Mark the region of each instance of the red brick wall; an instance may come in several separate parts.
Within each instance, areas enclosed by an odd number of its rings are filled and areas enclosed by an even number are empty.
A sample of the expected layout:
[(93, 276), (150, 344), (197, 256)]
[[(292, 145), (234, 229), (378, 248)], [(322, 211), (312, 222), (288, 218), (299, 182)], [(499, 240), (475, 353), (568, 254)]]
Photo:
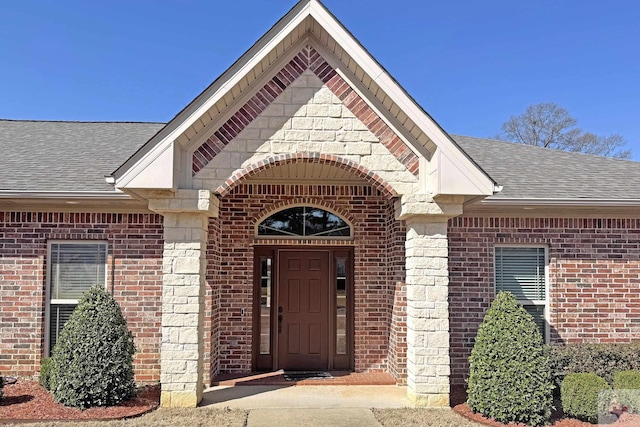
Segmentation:
[(221, 266), (220, 237), (220, 222), (219, 218), (210, 218), (209, 222), (207, 254), (207, 270), (205, 296), (205, 314), (204, 324), (205, 336), (204, 361), (205, 383), (211, 384), (211, 379), (219, 373), (219, 363), (220, 309), (220, 287), (219, 274)]
[(463, 384), (468, 374), (467, 358), (471, 350), (478, 327), (494, 296), (493, 281), (494, 245), (499, 244), (523, 244), (542, 245), (548, 247), (549, 271), (551, 341), (556, 342), (627, 342), (640, 338), (640, 219), (510, 218), (478, 218), (460, 217), (449, 221), (449, 250), (452, 383)]
[[(274, 185), (242, 184), (233, 188), (228, 195), (221, 199), (219, 222), (219, 251), (221, 255), (219, 269), (216, 263), (211, 261), (215, 254), (209, 253), (210, 267), (207, 279), (219, 288), (218, 300), (219, 322), (218, 364), (220, 372), (248, 372), (251, 368), (251, 353), (253, 278), (253, 246), (260, 244), (354, 246), (355, 282), (355, 368), (359, 371), (388, 369), (389, 339), (389, 330), (397, 272), (389, 268), (389, 227), (392, 202), (370, 185)], [(291, 204), (304, 204), (325, 207), (336, 212), (354, 224), (354, 240), (313, 240), (299, 241), (271, 239), (265, 240), (255, 238), (255, 224), (269, 214)], [(210, 237), (210, 251), (215, 245), (215, 237)], [(244, 317), (241, 312), (243, 308), (247, 311)], [(400, 248), (404, 251), (404, 239)]]
[(162, 256), (163, 244), (162, 217), (157, 215), (134, 214), (52, 213), (6, 212), (0, 214), (0, 325), (2, 333), (0, 339), (0, 374), (30, 377), (39, 373), (40, 360), (44, 353), (47, 241), (52, 240), (98, 240), (107, 241), (109, 246), (108, 272), (107, 283), (121, 307), (134, 337), (137, 350), (134, 363), (137, 381), (159, 381), (159, 358), (162, 279)]
[(390, 309), (392, 315), (389, 336), (389, 357), (388, 370), (395, 377), (399, 384), (406, 384), (407, 370), (406, 372), (407, 352), (406, 336), (407, 332), (406, 323), (406, 310), (405, 257), (406, 228), (404, 222), (395, 220), (395, 211), (392, 205), (387, 215), (387, 228), (389, 235), (387, 243), (387, 249), (391, 284), (392, 282), (390, 301), (392, 305)]

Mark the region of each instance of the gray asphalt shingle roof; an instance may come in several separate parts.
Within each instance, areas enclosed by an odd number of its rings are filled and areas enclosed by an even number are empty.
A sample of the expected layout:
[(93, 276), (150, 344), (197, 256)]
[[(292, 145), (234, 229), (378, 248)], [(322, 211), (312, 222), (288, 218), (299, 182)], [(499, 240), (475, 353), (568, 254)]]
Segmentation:
[(158, 123), (94, 122), (19, 121), (0, 120), (0, 148), (2, 155), (0, 159), (0, 190), (33, 191), (113, 191), (113, 186), (106, 183), (104, 176), (109, 175), (161, 128), (165, 125)]
[[(0, 190), (11, 191), (108, 191), (114, 188), (105, 182), (104, 176), (109, 175), (123, 163), (157, 132), (163, 127), (163, 123), (12, 121), (0, 119), (0, 149), (2, 153), (0, 173)], [(493, 198), (552, 198), (640, 199), (640, 163), (558, 151), (493, 140), (451, 135), (461, 148), (504, 189)]]
[(631, 161), (600, 157), (592, 155), (573, 153), (501, 141), (452, 135), (461, 148), (499, 184), (505, 188), (493, 198), (521, 198), (578, 199), (582, 198), (603, 199), (640, 199), (640, 163)]

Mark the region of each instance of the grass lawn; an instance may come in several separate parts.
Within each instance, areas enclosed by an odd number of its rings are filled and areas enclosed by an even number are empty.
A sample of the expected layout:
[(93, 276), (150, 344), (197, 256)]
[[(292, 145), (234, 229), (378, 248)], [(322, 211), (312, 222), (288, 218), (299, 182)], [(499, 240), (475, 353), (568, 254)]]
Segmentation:
[[(191, 409), (160, 409), (140, 417), (126, 420), (104, 421), (58, 422), (42, 422), (34, 424), (19, 424), (20, 427), (50, 427), (54, 426), (69, 427), (168, 427), (176, 426), (199, 427), (244, 427), (248, 416), (248, 411), (231, 409), (205, 408)], [(399, 408), (401, 409), (372, 409), (376, 419), (384, 426), (423, 427), (478, 427), (482, 425), (468, 420), (451, 410), (441, 409)]]
[(51, 427), (55, 426), (60, 427), (172, 427), (176, 426), (199, 427), (244, 427), (246, 422), (248, 411), (232, 409), (218, 409), (206, 408), (182, 409), (159, 409), (143, 416), (126, 420), (102, 421), (56, 422), (44, 422), (24, 424), (18, 424), (15, 426), (24, 427)]
[(469, 420), (463, 417), (452, 410), (448, 409), (405, 408), (392, 409), (372, 409), (377, 420), (384, 426), (421, 427), (479, 427), (484, 425)]

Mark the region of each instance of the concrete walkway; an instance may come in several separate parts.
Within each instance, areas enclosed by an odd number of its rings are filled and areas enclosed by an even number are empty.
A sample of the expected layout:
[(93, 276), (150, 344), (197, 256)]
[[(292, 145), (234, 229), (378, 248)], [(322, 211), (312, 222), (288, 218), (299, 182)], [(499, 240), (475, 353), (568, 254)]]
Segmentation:
[(210, 388), (205, 391), (201, 406), (225, 407), (249, 410), (247, 427), (323, 426), (331, 427), (380, 427), (370, 408), (390, 408), (413, 407), (406, 396), (406, 387), (388, 386), (280, 386), (255, 385), (257, 386), (219, 386)]

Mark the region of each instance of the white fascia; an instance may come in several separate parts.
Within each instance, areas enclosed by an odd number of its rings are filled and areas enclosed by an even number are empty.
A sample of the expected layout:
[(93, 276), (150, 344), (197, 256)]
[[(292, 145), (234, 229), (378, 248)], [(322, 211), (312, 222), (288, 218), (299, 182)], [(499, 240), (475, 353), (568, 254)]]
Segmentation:
[(123, 200), (134, 199), (129, 195), (121, 192), (117, 190), (113, 191), (12, 191), (0, 190), (0, 199), (67, 199), (71, 198), (76, 199), (100, 199), (104, 200), (108, 199), (113, 200)]
[[(476, 165), (466, 156), (464, 152), (453, 143), (450, 138), (405, 92), (388, 74), (342, 26), (320, 5), (316, 2), (312, 2), (310, 11), (313, 17), (359, 65), (398, 106), (434, 143), (438, 148), (439, 153), (437, 163), (454, 164), (460, 165), (460, 171), (472, 185), (476, 187), (472, 194), (491, 195), (495, 192), (495, 183)], [(439, 175), (445, 170), (438, 170)], [(441, 178), (440, 183), (446, 181)]]
[[(276, 35), (269, 40), (247, 61), (236, 63), (223, 74), (231, 73), (229, 77), (221, 81), (220, 85), (214, 88), (213, 93), (209, 95), (207, 99), (194, 109), (189, 114), (181, 123), (160, 141), (132, 167), (116, 180), (115, 185), (119, 188), (127, 188), (132, 181), (148, 166), (157, 158), (161, 157), (168, 150), (175, 152), (179, 147), (172, 147), (178, 137), (190, 127), (236, 85), (244, 78), (246, 74), (260, 62), (297, 26), (302, 23), (308, 15), (309, 3), (292, 19), (282, 24), (281, 28), (277, 29)], [(170, 189), (166, 186), (162, 188)]]

